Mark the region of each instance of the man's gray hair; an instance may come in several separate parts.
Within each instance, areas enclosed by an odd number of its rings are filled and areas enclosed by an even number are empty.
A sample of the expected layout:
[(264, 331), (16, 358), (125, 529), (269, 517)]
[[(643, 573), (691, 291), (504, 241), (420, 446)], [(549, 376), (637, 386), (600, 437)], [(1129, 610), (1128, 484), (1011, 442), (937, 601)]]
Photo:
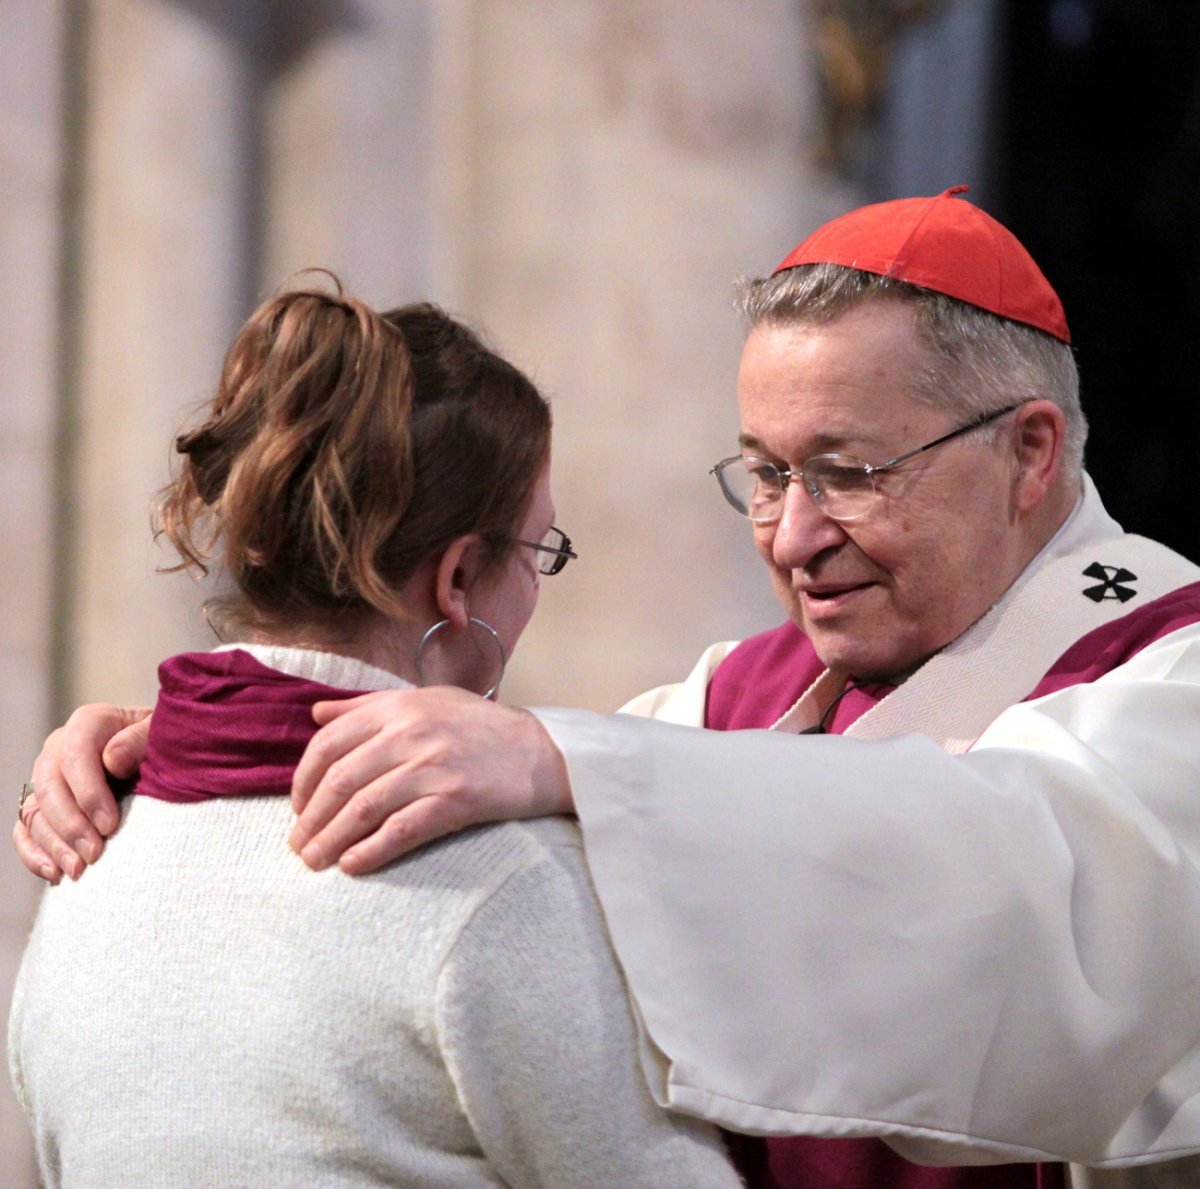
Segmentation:
[(1080, 405), (1078, 372), (1071, 346), (1042, 331), (993, 314), (978, 307), (902, 281), (840, 265), (823, 263), (795, 267), (768, 278), (739, 280), (735, 303), (748, 332), (758, 325), (811, 325), (827, 322), (851, 308), (871, 301), (898, 300), (914, 306), (916, 331), (927, 347), (926, 365), (910, 385), (914, 398), (951, 411), (966, 421), (1019, 401), (1046, 398), (1059, 406), (1067, 418), (1062, 467), (1068, 482), (1079, 478), (1088, 426)]

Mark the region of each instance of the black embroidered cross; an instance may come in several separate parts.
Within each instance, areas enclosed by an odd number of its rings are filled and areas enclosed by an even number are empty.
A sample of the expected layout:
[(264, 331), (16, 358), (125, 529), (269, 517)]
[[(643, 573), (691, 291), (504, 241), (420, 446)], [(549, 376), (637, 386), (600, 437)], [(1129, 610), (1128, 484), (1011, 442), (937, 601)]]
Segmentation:
[(1100, 580), (1098, 585), (1085, 588), (1082, 593), (1087, 597), (1098, 603), (1107, 599), (1117, 599), (1124, 603), (1135, 597), (1138, 592), (1123, 584), (1137, 581), (1137, 576), (1124, 567), (1107, 566), (1095, 561), (1082, 572), (1084, 576)]

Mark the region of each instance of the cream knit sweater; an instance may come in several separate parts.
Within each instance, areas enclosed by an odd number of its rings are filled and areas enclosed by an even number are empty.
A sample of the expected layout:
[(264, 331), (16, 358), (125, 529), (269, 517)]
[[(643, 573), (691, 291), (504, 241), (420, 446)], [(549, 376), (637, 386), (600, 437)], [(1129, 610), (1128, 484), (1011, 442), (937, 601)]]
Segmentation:
[[(655, 1108), (638, 1069), (634, 1024), (584, 864), (577, 829), (565, 819), (489, 826), (434, 845), (372, 877), (350, 879), (335, 869), (312, 874), (286, 846), (292, 815), (285, 797), (219, 798), (188, 806), (132, 797), (104, 858), (78, 881), (46, 890), (14, 994), (9, 1041), (13, 1082), (34, 1131), (42, 1174), (48, 1186), (531, 1186), (737, 1186), (713, 1131)], [(343, 688), (377, 688), (397, 681), (357, 663), (313, 653), (252, 649), (265, 663)]]

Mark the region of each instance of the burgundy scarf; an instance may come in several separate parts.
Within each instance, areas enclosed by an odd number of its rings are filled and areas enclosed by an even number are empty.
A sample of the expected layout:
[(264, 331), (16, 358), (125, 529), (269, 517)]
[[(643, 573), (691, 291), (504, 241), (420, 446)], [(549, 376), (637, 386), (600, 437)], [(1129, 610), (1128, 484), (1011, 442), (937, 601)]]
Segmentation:
[(176, 803), (189, 803), (226, 795), (289, 795), (293, 773), (306, 745), (317, 730), (311, 711), (317, 701), (353, 698), (366, 691), (338, 689), (272, 669), (240, 649), (183, 654), (166, 659), (158, 668), (160, 689), (151, 723), (147, 755), (133, 792)]

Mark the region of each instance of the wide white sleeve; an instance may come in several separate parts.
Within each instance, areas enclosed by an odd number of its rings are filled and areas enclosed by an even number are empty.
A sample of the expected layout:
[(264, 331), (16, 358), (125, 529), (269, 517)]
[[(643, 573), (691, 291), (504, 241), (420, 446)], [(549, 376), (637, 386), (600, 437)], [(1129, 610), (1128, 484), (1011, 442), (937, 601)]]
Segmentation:
[(457, 941), (439, 979), (436, 1014), (439, 1044), (463, 1107), (489, 1164), (509, 1186), (593, 1189), (603, 1185), (657, 1188), (668, 1185), (729, 1188), (741, 1184), (713, 1127), (665, 1111), (652, 1100), (637, 1059), (637, 1035), (626, 993), (577, 844), (522, 867), (477, 911)]
[(1012, 708), (999, 717), (970, 754), (953, 757), (918, 735), (880, 742), (755, 732), (716, 733), (631, 718), (538, 711), (567, 759), (591, 870), (644, 1030), (645, 1067), (658, 1100), (749, 1133), (882, 1136), (908, 1157), (937, 1164), (1049, 1157), (1103, 1165), (1200, 1150), (1200, 633), (1188, 628), (1163, 639), (1099, 681)]

